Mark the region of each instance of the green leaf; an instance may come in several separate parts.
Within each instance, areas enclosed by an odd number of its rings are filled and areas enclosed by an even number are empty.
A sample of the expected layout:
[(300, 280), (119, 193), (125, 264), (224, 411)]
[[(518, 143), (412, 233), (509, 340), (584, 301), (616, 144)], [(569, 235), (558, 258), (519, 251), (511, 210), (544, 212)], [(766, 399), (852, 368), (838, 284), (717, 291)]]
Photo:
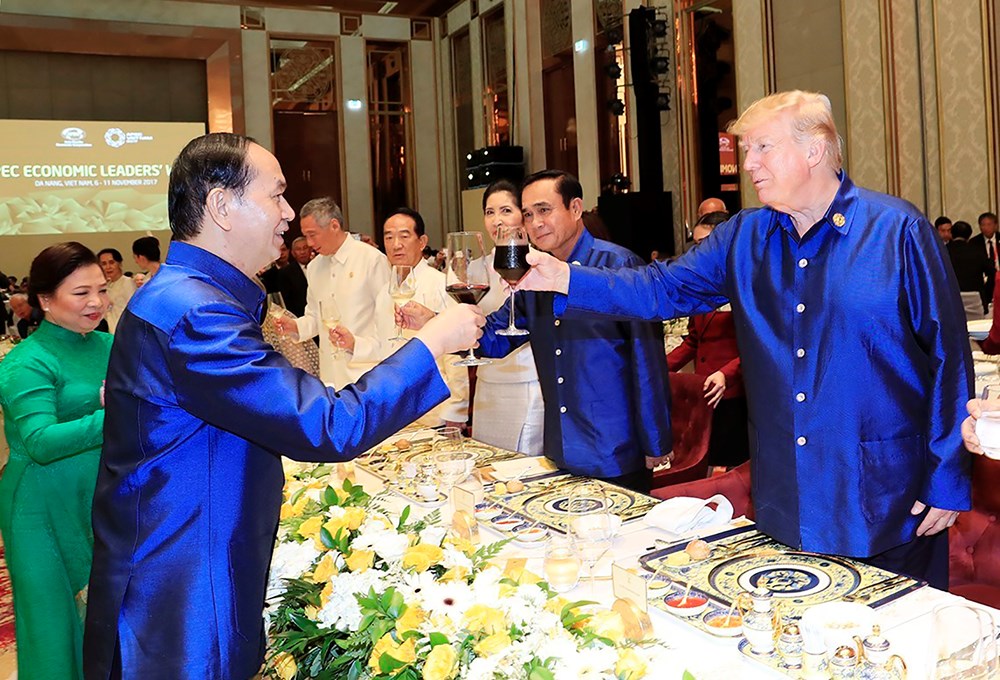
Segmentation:
[(334, 506), (339, 504), (339, 498), (334, 488), (330, 486), (327, 486), (324, 491), (323, 496), (323, 502), (327, 507)]
[(321, 541), (325, 547), (329, 549), (333, 549), (337, 547), (333, 537), (330, 533), (325, 527), (321, 527), (320, 532), (320, 537)]
[(400, 532), (405, 525), (406, 521), (409, 516), (412, 508), (408, 505), (404, 507), (404, 508), (400, 515), (399, 520), (397, 524), (397, 528)]
[(398, 669), (400, 669), (407, 665), (407, 664), (396, 659), (387, 653), (383, 653), (379, 658), (379, 668), (382, 673), (389, 674)]
[(295, 492), (289, 499), (288, 503), (291, 505), (295, 504), (305, 492), (307, 487), (302, 487)]
[(447, 636), (439, 632), (431, 632), (428, 637), (431, 647), (436, 646), (442, 644), (448, 644), (448, 640)]
[(529, 676), (528, 675), (529, 680), (554, 680), (555, 676), (549, 669), (542, 667), (536, 667), (531, 669)]
[(682, 676), (682, 680), (696, 680), (695, 676), (690, 673), (689, 671), (685, 670)]

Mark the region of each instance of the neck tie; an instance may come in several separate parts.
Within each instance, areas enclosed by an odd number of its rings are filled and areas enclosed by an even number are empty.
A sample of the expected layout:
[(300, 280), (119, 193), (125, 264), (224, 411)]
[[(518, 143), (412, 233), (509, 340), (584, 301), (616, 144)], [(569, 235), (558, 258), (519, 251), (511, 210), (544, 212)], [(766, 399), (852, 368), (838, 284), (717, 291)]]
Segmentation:
[(988, 255), (991, 262), (996, 266), (997, 262), (996, 259), (996, 255), (994, 247), (993, 240), (991, 239), (987, 241), (988, 249)]

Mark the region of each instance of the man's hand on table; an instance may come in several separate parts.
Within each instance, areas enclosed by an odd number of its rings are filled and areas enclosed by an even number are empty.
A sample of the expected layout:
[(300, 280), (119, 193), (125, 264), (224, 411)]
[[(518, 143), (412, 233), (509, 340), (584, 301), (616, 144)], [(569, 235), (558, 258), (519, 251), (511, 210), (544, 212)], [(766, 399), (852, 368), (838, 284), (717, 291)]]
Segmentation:
[[(916, 532), (916, 536), (927, 536), (935, 534), (952, 526), (955, 522), (959, 513), (956, 511), (941, 509), (932, 507), (928, 511)], [(911, 515), (918, 515), (922, 513), (927, 506), (920, 501), (916, 501), (911, 509)]]

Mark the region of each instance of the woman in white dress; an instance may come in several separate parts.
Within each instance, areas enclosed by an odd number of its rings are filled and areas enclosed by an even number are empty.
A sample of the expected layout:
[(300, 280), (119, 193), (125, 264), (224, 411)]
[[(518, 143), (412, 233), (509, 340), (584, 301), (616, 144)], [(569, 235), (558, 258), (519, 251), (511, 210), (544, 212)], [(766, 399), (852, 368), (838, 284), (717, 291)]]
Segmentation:
[[(542, 455), (544, 406), (530, 343), (526, 343), (503, 359), (494, 359), (491, 364), (478, 367), (473, 409), (473, 434), (476, 439), (492, 445), (533, 455)], [(509, 181), (501, 180), (488, 186), (483, 195), (484, 226), (494, 242), (499, 225), (520, 225), (522, 221), (519, 189)], [(494, 250), (486, 256), (490, 277), (490, 291), (479, 304), (485, 314), (489, 314), (506, 304), (508, 299), (501, 282), (501, 278), (493, 268)]]

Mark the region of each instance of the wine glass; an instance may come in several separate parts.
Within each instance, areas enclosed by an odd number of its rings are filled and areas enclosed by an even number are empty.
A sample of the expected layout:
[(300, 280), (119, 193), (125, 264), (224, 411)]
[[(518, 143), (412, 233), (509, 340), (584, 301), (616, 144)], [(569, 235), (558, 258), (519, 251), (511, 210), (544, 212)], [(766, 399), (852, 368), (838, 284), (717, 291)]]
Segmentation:
[[(415, 279), (413, 273), (413, 267), (408, 265), (392, 265), (392, 270), (389, 283), (389, 294), (396, 306), (401, 307), (406, 304), (406, 302), (414, 297), (416, 286)], [(402, 326), (397, 324), (397, 335), (389, 339), (392, 342), (400, 342), (406, 339), (402, 334)]]
[[(328, 331), (333, 330), (339, 325), (341, 318), (341, 313), (339, 307), (333, 298), (331, 297), (319, 301), (321, 323)], [(333, 345), (333, 355), (338, 357), (342, 355), (342, 350), (339, 346)]]
[(933, 610), (933, 634), (931, 647), (933, 667), (933, 679), (938, 680), (985, 680), (996, 677), (998, 666), (998, 656), (994, 622), (991, 614), (985, 609), (963, 605), (940, 605)]
[[(510, 225), (502, 224), (497, 227), (496, 244), (493, 266), (499, 275), (512, 286), (518, 282), (527, 272), (529, 268), (526, 258), (528, 251), (528, 240), (526, 232), (522, 225)], [(529, 331), (515, 327), (514, 291), (511, 287), (509, 299), (510, 309), (509, 322), (507, 328), (496, 331), (497, 335), (508, 336), (519, 336), (528, 335)]]
[(590, 482), (583, 482), (574, 486), (570, 490), (566, 506), (569, 534), (577, 554), (587, 566), (592, 592), (595, 588), (595, 577), (594, 572), (596, 565), (611, 547), (616, 527), (610, 511), (610, 502), (604, 490), (600, 485)]
[(451, 497), (452, 489), (460, 482), (466, 479), (474, 470), (476, 457), (474, 453), (466, 451), (441, 451), (433, 455), (434, 464), (440, 479), (445, 486), (447, 495)]
[[(446, 292), (459, 303), (478, 304), (490, 288), (488, 270), (486, 264), (482, 235), (477, 232), (454, 232), (447, 235), (448, 253), (446, 272)], [(473, 366), (493, 363), (489, 360), (476, 358), (471, 346), (466, 357), (454, 364), (458, 366)]]
[(279, 292), (267, 292), (268, 310), (268, 314), (276, 323), (285, 313), (285, 305), (282, 294)]

